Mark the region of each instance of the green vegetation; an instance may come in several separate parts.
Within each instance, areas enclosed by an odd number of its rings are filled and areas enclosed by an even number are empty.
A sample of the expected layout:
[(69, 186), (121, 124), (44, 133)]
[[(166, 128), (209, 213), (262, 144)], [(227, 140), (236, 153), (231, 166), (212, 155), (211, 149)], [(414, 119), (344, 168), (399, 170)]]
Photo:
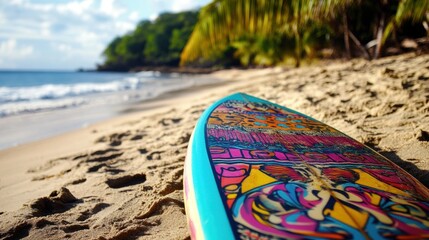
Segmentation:
[(197, 20), (198, 12), (192, 11), (188, 11), (175, 14), (171, 13), (162, 13), (156, 20), (152, 22), (145, 20), (140, 22), (137, 26), (135, 30), (121, 37), (116, 37), (107, 47), (103, 53), (105, 60), (103, 64), (98, 66), (98, 70), (103, 70), (126, 71), (139, 66), (178, 66), (180, 59), (180, 54), (190, 35)]
[(117, 70), (127, 70), (141, 66), (171, 66), (176, 67), (180, 65), (191, 67), (268, 66), (293, 63), (298, 67), (304, 61), (308, 62), (315, 58), (326, 57), (362, 57), (373, 59), (388, 54), (401, 52), (401, 41), (407, 38), (419, 38), (429, 36), (429, 1), (425, 0), (328, 0), (324, 1), (304, 0), (215, 0), (203, 8), (198, 12), (166, 13), (159, 16), (154, 22), (142, 21), (134, 31), (124, 36), (115, 38), (104, 51), (105, 63), (98, 69)]
[[(234, 42), (241, 39), (245, 36), (249, 39), (256, 37), (267, 39), (271, 39), (273, 35), (281, 37), (282, 41), (272, 41), (271, 48), (279, 54), (284, 55), (292, 54), (296, 61), (296, 66), (300, 65), (301, 59), (304, 49), (309, 56), (313, 55), (313, 47), (319, 42), (323, 44), (323, 35), (329, 34), (329, 28), (314, 20), (322, 19), (323, 9), (330, 9), (321, 5), (324, 1), (300, 0), (293, 1), (287, 0), (280, 0), (276, 1), (268, 0), (237, 0), (233, 1), (215, 0), (210, 4), (203, 8), (200, 13), (200, 18), (191, 37), (182, 54), (182, 63), (192, 62), (201, 58), (206, 59), (211, 57), (212, 53), (231, 43), (234, 47)], [(259, 64), (257, 59), (260, 54), (265, 55), (266, 46), (261, 45), (254, 54), (255, 61), (252, 63)], [(281, 46), (283, 42), (288, 44), (284, 46)], [(241, 63), (251, 63), (249, 60)], [(322, 41), (313, 41), (317, 39)]]
[[(338, 0), (316, 1), (308, 0), (236, 0), (232, 1), (222, 0), (215, 0), (201, 10), (199, 20), (181, 56), (181, 61), (183, 65), (208, 59), (230, 44), (235, 47), (235, 41), (241, 41), (243, 35), (250, 40), (254, 36), (261, 38), (270, 38), (274, 35), (281, 35), (285, 39), (276, 45), (278, 53), (283, 61), (292, 55), (295, 60), (295, 66), (299, 66), (303, 57), (311, 58), (315, 57), (321, 48), (328, 46), (337, 52), (345, 52), (345, 57), (349, 58), (353, 55), (363, 56), (369, 59), (381, 57), (384, 43), (390, 41), (397, 45), (399, 40), (397, 34), (414, 37), (424, 35), (419, 35), (423, 26), (427, 26), (429, 11), (427, 0), (405, 0), (399, 1), (377, 0), (373, 1), (349, 0), (342, 1)], [(263, 47), (255, 52), (255, 48), (249, 48), (255, 56), (265, 53)], [(413, 30), (407, 32), (401, 32), (404, 25)], [(242, 64), (250, 64), (250, 61), (242, 61)], [(286, 42), (288, 46), (278, 46)], [(278, 55), (270, 60), (279, 59)], [(260, 65), (257, 60), (252, 63)], [(351, 38), (353, 45), (349, 44)], [(392, 32), (393, 37), (389, 38)], [(344, 41), (339, 41), (342, 37)]]

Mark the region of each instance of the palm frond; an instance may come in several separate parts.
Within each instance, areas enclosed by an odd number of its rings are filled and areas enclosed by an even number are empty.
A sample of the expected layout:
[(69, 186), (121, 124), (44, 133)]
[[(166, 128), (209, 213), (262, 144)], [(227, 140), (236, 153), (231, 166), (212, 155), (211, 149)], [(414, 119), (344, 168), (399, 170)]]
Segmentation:
[(189, 40), (182, 53), (181, 58), (182, 63), (193, 61), (201, 57), (207, 56), (217, 49), (228, 42), (232, 41), (243, 35), (248, 34), (268, 35), (279, 29), (292, 18), (292, 14), (290, 6), (292, 0), (232, 0), (228, 1), (222, 0), (215, 0), (201, 10), (198, 22)]
[(236, 40), (243, 35), (256, 34), (260, 36), (268, 36), (276, 32), (291, 31), (299, 39), (303, 31), (301, 28), (307, 22), (313, 19), (317, 19), (326, 18), (332, 15), (349, 4), (359, 0), (328, 0), (324, 1), (316, 0), (215, 0), (203, 8), (200, 13), (198, 22), (181, 55), (181, 64), (194, 61), (198, 59), (209, 56), (221, 46), (225, 46), (229, 42)]
[(388, 24), (384, 32), (382, 42), (384, 43), (392, 33), (397, 28), (403, 24), (406, 20), (410, 20), (416, 23), (426, 21), (429, 19), (429, 0), (402, 0), (399, 4), (398, 8), (394, 17)]
[(428, 19), (429, 9), (429, 1), (425, 0), (404, 0), (402, 1), (401, 1), (398, 7), (395, 18), (396, 23), (400, 24), (405, 20), (410, 18), (413, 22), (417, 22)]

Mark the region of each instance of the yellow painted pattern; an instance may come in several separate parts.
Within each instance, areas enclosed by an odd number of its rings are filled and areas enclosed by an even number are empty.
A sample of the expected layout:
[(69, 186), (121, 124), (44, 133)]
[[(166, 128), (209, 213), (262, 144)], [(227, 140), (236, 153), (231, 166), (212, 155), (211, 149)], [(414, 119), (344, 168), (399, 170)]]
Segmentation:
[(259, 170), (257, 166), (253, 166), (251, 170), (250, 171), (249, 175), (242, 183), (242, 193), (244, 193), (260, 186), (266, 185), (270, 183), (278, 181), (276, 179), (267, 175), (261, 171)]
[(393, 186), (387, 184), (373, 177), (367, 173), (359, 169), (353, 169), (354, 171), (358, 173), (360, 178), (355, 182), (363, 186), (367, 186), (372, 188), (377, 189), (395, 194), (400, 195), (406, 196), (410, 196), (411, 195)]

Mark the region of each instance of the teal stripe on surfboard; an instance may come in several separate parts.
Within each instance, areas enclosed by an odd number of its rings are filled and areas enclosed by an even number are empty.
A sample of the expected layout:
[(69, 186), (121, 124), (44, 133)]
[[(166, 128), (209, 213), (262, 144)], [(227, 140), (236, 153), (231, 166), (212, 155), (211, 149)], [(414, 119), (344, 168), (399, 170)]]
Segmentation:
[(197, 123), (193, 134), (192, 149), (192, 157), (191, 176), (186, 176), (192, 178), (193, 188), (195, 188), (190, 190), (195, 192), (196, 206), (200, 222), (203, 228), (202, 236), (203, 235), (205, 239), (220, 239), (225, 240), (234, 239), (230, 223), (226, 214), (219, 192), (211, 191), (207, 191), (210, 189), (217, 189), (217, 185), (215, 179), (209, 159), (206, 140), (205, 137), (205, 128), (209, 117), (212, 111), (221, 103), (228, 99), (236, 99), (241, 95), (237, 94), (220, 100), (215, 103), (205, 110)]

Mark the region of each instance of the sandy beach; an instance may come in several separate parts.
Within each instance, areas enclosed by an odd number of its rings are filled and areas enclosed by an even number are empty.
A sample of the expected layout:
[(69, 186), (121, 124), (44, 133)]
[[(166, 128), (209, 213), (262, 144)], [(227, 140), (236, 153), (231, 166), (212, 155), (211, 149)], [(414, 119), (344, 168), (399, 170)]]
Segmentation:
[(297, 69), (274, 68), (247, 70), (225, 70), (212, 73), (211, 76), (219, 78), (219, 83), (166, 94), (154, 100), (143, 102), (126, 111), (120, 116), (68, 133), (0, 151), (0, 239), (13, 239), (189, 239), (183, 200), (183, 166), (189, 139), (196, 122), (204, 109), (220, 98), (235, 92), (244, 92), (296, 110), (328, 124), (369, 146), (396, 163), (429, 187), (429, 55), (417, 55), (412, 53), (373, 61), (359, 60), (327, 62)]

